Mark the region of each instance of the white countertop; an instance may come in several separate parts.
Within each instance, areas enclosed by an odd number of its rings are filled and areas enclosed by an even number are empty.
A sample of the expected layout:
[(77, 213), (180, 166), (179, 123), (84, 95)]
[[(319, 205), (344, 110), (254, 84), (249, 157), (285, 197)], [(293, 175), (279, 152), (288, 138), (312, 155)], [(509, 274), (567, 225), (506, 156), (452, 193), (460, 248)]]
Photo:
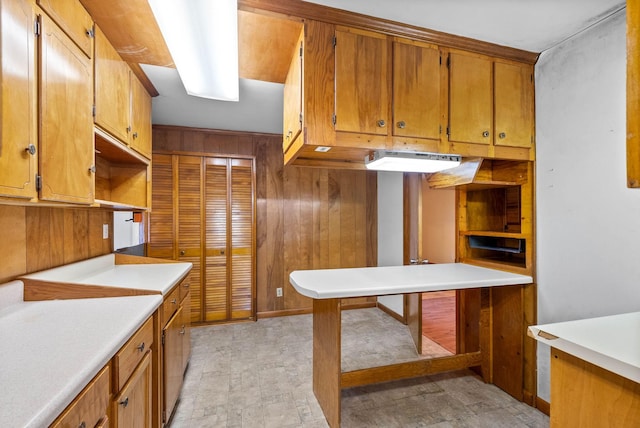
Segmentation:
[(343, 298), (437, 291), (521, 284), (528, 284), (534, 282), (531, 276), (522, 275), (460, 263), (447, 263), (442, 264), (336, 269), (308, 270), (294, 271), (290, 274), (290, 281), (298, 293), (314, 299)]
[(530, 336), (537, 340), (574, 356), (636, 382), (640, 383), (640, 312), (631, 313), (543, 325), (530, 326), (528, 330)]
[(28, 302), (19, 302), (0, 309), (0, 399), (0, 427), (41, 427), (49, 425), (116, 353), (129, 338), (162, 303), (162, 296), (158, 294), (145, 296)]
[(115, 265), (115, 254), (110, 254), (23, 276), (24, 279), (32, 279), (55, 282), (96, 285), (110, 287), (127, 288), (167, 294), (179, 281), (183, 279), (192, 267), (191, 263), (128, 264)]

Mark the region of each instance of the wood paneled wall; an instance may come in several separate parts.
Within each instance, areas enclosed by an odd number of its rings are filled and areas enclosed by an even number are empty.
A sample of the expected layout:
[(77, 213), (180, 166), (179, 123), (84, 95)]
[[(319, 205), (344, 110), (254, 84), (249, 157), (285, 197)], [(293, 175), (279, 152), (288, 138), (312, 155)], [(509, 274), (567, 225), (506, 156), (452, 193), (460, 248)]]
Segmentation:
[[(154, 126), (153, 151), (159, 153), (188, 153), (238, 155), (252, 155), (256, 157), (257, 240), (257, 308), (259, 317), (307, 312), (311, 310), (312, 300), (298, 294), (289, 283), (288, 276), (292, 270), (303, 269), (372, 266), (377, 264), (377, 179), (374, 172), (283, 166), (282, 137), (277, 135), (221, 131), (163, 126)], [(375, 299), (350, 299), (348, 305), (367, 305), (375, 303)], [(276, 297), (276, 290), (283, 287), (283, 297)]]
[[(112, 251), (112, 241), (113, 212), (92, 208), (54, 208), (48, 207), (0, 205), (0, 230), (2, 230), (2, 241), (0, 245), (0, 284), (24, 274), (38, 271), (109, 253)], [(102, 239), (102, 224), (109, 224), (110, 235), (108, 239)]]

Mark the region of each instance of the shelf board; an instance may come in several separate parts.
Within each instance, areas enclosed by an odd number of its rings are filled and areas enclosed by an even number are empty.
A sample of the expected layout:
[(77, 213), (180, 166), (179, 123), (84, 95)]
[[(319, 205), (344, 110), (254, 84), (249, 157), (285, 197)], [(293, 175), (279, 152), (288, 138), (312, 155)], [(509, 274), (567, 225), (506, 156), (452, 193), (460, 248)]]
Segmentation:
[(460, 260), (460, 262), (479, 266), (484, 267), (507, 271), (514, 273), (526, 275), (531, 275), (531, 269), (526, 268), (523, 264), (513, 262), (483, 258), (466, 258)]
[(146, 207), (138, 206), (121, 203), (120, 202), (103, 200), (95, 199), (94, 207), (95, 206), (106, 208), (111, 208), (115, 210), (128, 211), (146, 211), (149, 209)]
[(95, 147), (96, 155), (114, 163), (138, 165), (149, 165), (151, 161), (146, 158), (99, 128), (95, 127), (94, 129), (95, 141)]
[(522, 233), (507, 232), (489, 231), (460, 231), (460, 235), (465, 236), (473, 236), (496, 237), (507, 238), (522, 239), (527, 239), (526, 235)]

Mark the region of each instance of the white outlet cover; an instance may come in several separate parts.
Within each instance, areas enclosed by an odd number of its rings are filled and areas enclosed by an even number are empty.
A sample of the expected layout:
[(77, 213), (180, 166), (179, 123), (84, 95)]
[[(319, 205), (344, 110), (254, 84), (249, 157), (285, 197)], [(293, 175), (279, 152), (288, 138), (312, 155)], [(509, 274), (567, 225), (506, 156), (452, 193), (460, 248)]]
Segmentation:
[(109, 224), (103, 224), (103, 239), (108, 239), (109, 237)]

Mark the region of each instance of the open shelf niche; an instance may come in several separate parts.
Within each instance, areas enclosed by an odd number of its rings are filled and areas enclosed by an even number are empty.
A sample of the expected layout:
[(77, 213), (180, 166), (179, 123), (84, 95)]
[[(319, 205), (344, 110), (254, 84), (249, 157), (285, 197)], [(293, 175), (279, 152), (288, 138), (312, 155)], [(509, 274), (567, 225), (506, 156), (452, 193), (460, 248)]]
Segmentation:
[(118, 209), (140, 211), (145, 210), (149, 207), (151, 172), (150, 161), (112, 137), (98, 128), (95, 128), (95, 185), (96, 205)]
[(459, 167), (432, 174), (427, 180), (431, 188), (450, 188), (455, 187), (458, 191), (458, 261), (522, 273), (531, 274), (533, 269), (533, 212), (532, 208), (533, 188), (533, 163), (526, 161), (494, 160), (476, 158), (464, 160)]

